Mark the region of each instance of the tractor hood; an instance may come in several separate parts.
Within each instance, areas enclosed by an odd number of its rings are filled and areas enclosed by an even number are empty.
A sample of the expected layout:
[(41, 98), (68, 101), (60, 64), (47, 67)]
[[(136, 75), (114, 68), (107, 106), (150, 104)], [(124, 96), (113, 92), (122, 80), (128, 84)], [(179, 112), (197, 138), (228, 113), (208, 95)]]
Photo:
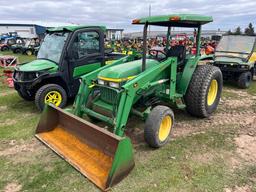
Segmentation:
[[(124, 79), (128, 78), (128, 79), (137, 75), (142, 72), (142, 60), (135, 60), (137, 61), (133, 61), (125, 63), (111, 67), (107, 68), (106, 69), (101, 71), (98, 76), (100, 79), (104, 79), (108, 78), (111, 82), (111, 79), (116, 79), (114, 80), (120, 79)], [(155, 60), (151, 59), (147, 59), (146, 64), (146, 68), (150, 68), (160, 63), (159, 62)]]
[(240, 64), (244, 63), (242, 58), (236, 58), (221, 56), (215, 56), (215, 62), (222, 64), (220, 63), (228, 64), (226, 63)]
[(48, 60), (40, 59), (38, 59), (33, 61), (22, 65), (18, 65), (17, 68), (20, 71), (29, 72), (36, 71), (49, 70), (53, 71), (57, 71), (58, 67), (58, 65), (53, 62), (52, 62)]

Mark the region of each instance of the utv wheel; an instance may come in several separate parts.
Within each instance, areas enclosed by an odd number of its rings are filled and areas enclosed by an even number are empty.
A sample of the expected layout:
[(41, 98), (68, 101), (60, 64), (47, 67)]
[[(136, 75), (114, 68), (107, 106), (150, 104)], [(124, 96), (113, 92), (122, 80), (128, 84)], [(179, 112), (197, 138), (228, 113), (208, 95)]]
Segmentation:
[(61, 108), (65, 107), (67, 102), (67, 95), (65, 90), (60, 86), (56, 84), (49, 84), (42, 86), (37, 92), (35, 98), (35, 103), (37, 107), (40, 111), (42, 111), (46, 103), (51, 103)]
[(169, 107), (158, 105), (151, 111), (146, 121), (145, 125), (144, 134), (144, 138), (148, 145), (154, 148), (158, 148), (166, 144), (169, 138), (174, 122), (174, 114), (172, 110)]
[(4, 46), (4, 48), (3, 46), (1, 50), (4, 51), (8, 51), (10, 49), (8, 47)]
[(193, 75), (186, 93), (184, 98), (185, 100), (186, 105), (186, 109), (191, 115), (199, 117), (207, 117), (213, 113), (217, 108), (220, 100), (222, 89), (223, 83), (223, 79), (222, 74), (219, 68), (214, 66), (208, 65), (198, 65)]
[(238, 78), (237, 84), (239, 88), (240, 88), (244, 89), (249, 88), (250, 85), (252, 81), (252, 73), (248, 71), (249, 72), (245, 72), (241, 73), (239, 77)]
[(35, 96), (34, 95), (30, 95), (26, 92), (23, 90), (19, 90), (18, 93), (20, 97), (27, 101), (31, 101), (35, 100)]
[(22, 54), (22, 50), (18, 48), (19, 49), (15, 49), (14, 53), (20, 54), (21, 52)]

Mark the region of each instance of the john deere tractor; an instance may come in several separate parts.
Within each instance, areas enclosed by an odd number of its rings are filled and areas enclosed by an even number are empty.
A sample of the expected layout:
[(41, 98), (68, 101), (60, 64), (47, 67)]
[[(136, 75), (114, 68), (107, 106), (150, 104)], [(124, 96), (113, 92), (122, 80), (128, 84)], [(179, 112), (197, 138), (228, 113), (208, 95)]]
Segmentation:
[[(198, 65), (200, 58), (200, 44), (201, 26), (212, 21), (212, 17), (192, 14), (175, 14), (163, 16), (154, 16), (133, 20), (133, 24), (144, 26), (143, 37), (143, 59), (134, 59), (130, 55), (111, 64), (107, 65), (81, 77), (81, 84), (72, 109), (63, 110), (52, 105), (47, 105), (42, 115), (36, 130), (36, 137), (65, 159), (101, 189), (106, 190), (123, 179), (131, 171), (134, 165), (131, 140), (125, 136), (126, 126), (130, 115), (135, 115), (145, 120), (144, 137), (149, 146), (155, 148), (161, 147), (167, 143), (174, 125), (174, 113), (171, 108), (186, 109), (188, 113), (194, 116), (203, 118), (209, 116), (217, 109), (222, 91), (222, 74), (218, 67), (210, 65)], [(172, 47), (166, 46), (164, 51), (158, 50), (147, 50), (147, 31), (149, 25), (167, 27), (167, 40), (170, 41), (171, 27), (185, 27), (197, 29), (196, 45), (197, 49), (196, 55), (188, 55), (184, 46), (179, 45)], [(104, 129), (91, 122), (102, 121), (109, 125), (109, 129)], [(86, 116), (90, 118), (90, 123), (82, 118)]]
[(52, 103), (59, 107), (63, 107), (67, 104), (67, 99), (73, 97), (77, 94), (80, 83), (79, 78), (83, 75), (101, 67), (104, 66), (106, 61), (116, 59), (123, 56), (119, 54), (113, 54), (108, 50), (104, 50), (104, 37), (105, 27), (97, 26), (67, 26), (63, 27), (60, 27), (48, 29), (46, 37), (44, 39), (37, 55), (37, 59), (31, 62), (20, 65), (16, 68), (13, 78), (15, 88), (20, 96), (24, 99), (30, 101), (35, 100), (35, 103), (40, 111), (44, 108), (45, 103)]

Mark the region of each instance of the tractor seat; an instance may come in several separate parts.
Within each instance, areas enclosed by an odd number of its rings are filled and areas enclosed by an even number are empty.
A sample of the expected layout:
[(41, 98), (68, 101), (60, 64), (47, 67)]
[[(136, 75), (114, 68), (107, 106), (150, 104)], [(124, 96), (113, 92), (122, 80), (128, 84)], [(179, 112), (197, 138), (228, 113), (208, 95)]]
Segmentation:
[(167, 51), (167, 54), (166, 52), (167, 57), (177, 57), (178, 66), (179, 65), (184, 64), (184, 63), (186, 56), (186, 50), (185, 46), (181, 45), (177, 45), (172, 47)]

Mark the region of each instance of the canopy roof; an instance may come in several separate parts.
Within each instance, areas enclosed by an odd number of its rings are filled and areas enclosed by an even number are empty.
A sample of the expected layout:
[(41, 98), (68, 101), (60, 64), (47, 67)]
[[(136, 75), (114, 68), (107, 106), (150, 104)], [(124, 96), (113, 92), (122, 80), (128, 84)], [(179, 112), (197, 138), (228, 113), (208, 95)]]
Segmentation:
[(106, 29), (106, 27), (104, 26), (97, 26), (81, 25), (71, 25), (69, 26), (64, 26), (51, 28), (47, 29), (47, 32), (51, 32), (64, 31), (73, 31), (85, 28), (99, 28), (103, 30), (104, 32)]
[(147, 21), (149, 25), (165, 26), (184, 27), (197, 27), (199, 26), (213, 21), (213, 18), (210, 16), (201, 15), (195, 14), (170, 14), (172, 15), (153, 16), (145, 17), (140, 19), (136, 19), (132, 21), (132, 24), (145, 24)]

